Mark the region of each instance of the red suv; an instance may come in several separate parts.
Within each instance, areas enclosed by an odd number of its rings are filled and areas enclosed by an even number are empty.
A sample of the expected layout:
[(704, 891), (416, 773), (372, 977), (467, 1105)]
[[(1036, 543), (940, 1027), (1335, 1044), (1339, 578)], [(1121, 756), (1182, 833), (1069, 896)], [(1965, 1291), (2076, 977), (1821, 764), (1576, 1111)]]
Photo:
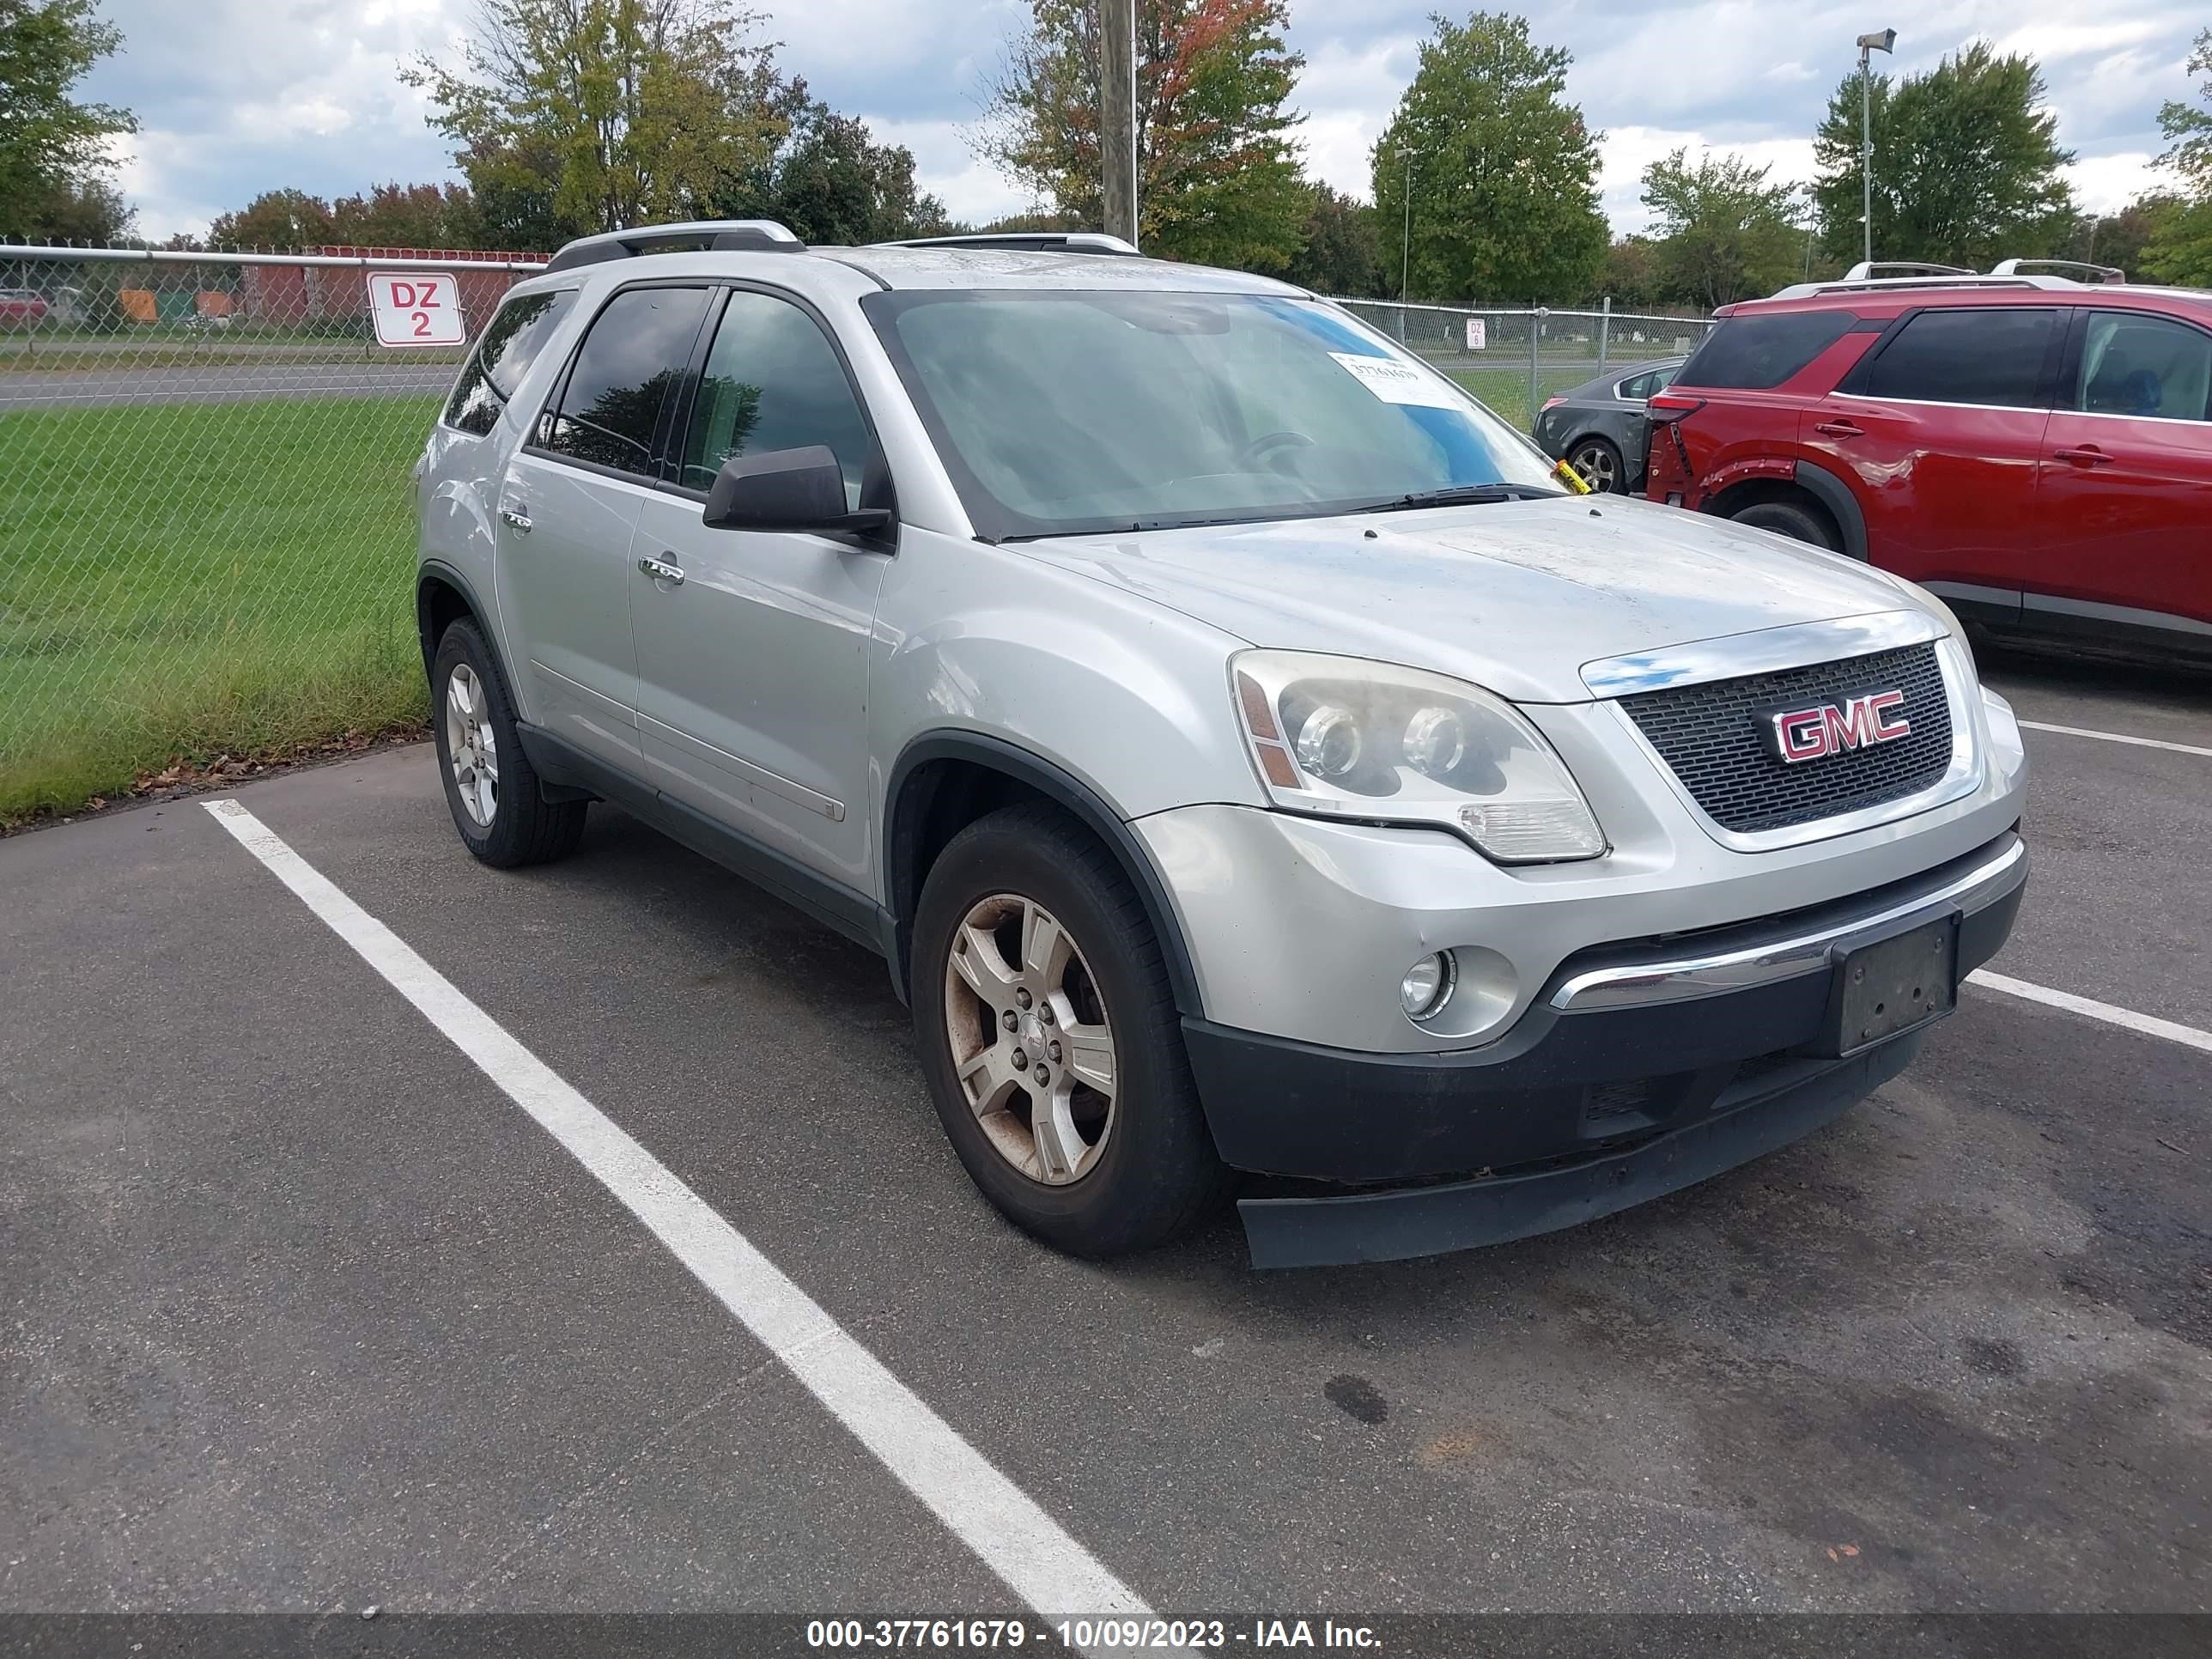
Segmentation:
[(2110, 646), (2212, 654), (2212, 293), (2014, 274), (2003, 265), (1996, 272), (1809, 284), (1729, 307), (1667, 392), (1653, 398), (1645, 494), (1864, 558), (1939, 592), (1964, 617), (2006, 631), (2064, 635)]

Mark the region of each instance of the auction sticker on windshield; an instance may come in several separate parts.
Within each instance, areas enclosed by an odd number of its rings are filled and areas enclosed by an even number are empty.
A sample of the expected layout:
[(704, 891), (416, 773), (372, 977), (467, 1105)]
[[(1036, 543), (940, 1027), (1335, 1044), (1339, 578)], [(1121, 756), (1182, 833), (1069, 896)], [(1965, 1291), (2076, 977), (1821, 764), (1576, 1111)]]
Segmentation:
[(1379, 399), (1390, 403), (1452, 409), (1464, 408), (1463, 402), (1449, 386), (1409, 365), (1385, 358), (1333, 351), (1328, 354)]
[(466, 343), (466, 330), (459, 302), (456, 280), (452, 275), (373, 272), (367, 277), (378, 343), (386, 347), (454, 346)]

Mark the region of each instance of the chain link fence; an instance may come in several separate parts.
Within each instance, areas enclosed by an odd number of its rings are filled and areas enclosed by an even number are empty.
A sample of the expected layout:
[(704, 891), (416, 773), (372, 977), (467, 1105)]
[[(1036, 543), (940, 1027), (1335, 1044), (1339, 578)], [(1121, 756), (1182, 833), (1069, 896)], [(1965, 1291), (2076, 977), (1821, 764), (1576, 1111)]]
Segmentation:
[(1336, 302), (1452, 377), (1501, 416), (1527, 432), (1545, 400), (1618, 368), (1644, 361), (1687, 356), (1711, 325), (1710, 318), (1536, 307), (1464, 308), (1345, 299)]
[[(535, 258), (345, 249), (313, 255), (100, 251), (0, 246), (0, 823), (114, 792), (183, 757), (204, 763), (387, 729), (421, 717), (423, 696), (409, 599), (414, 548), (410, 469), (467, 344), (398, 349), (378, 343), (368, 295), (373, 272), (450, 273), (465, 343)], [(1544, 397), (1620, 363), (1688, 350), (1704, 322), (1596, 312), (1455, 309), (1352, 300), (1347, 307), (1429, 360), (1524, 429)]]
[(507, 258), (138, 253), (0, 246), (0, 823), (114, 792), (180, 756), (208, 762), (390, 728), (421, 716), (422, 677), (410, 623), (413, 537), (410, 471), (466, 345), (396, 349), (377, 343), (368, 291), (370, 271), (450, 274), (463, 335), (471, 339), (511, 284), (536, 266)]

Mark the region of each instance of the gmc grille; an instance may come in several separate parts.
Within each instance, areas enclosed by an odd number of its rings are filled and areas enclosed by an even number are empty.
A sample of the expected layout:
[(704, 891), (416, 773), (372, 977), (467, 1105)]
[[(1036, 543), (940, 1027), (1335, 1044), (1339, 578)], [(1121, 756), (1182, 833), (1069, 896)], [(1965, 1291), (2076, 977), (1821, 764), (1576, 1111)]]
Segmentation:
[[(1924, 642), (1857, 658), (1628, 696), (1620, 703), (1706, 815), (1729, 832), (1752, 833), (1809, 823), (1903, 799), (1935, 785), (1948, 770), (1954, 742), (1942, 665), (1934, 642)], [(1862, 693), (1893, 689), (1904, 692), (1909, 736), (1793, 764), (1770, 753), (1759, 730), (1760, 710), (1843, 702)]]

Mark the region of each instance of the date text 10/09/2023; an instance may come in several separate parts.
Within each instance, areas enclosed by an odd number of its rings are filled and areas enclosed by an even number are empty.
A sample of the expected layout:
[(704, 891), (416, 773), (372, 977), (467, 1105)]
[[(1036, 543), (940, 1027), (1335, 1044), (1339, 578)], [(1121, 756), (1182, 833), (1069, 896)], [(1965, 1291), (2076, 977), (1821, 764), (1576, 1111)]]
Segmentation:
[(1166, 1651), (1212, 1649), (1376, 1650), (1382, 1644), (1370, 1626), (1328, 1620), (1257, 1619), (1243, 1621), (1118, 1618), (1066, 1620), (1030, 1626), (1019, 1620), (902, 1618), (814, 1620), (805, 1629), (807, 1647), (827, 1650), (1066, 1648), (1085, 1653)]

